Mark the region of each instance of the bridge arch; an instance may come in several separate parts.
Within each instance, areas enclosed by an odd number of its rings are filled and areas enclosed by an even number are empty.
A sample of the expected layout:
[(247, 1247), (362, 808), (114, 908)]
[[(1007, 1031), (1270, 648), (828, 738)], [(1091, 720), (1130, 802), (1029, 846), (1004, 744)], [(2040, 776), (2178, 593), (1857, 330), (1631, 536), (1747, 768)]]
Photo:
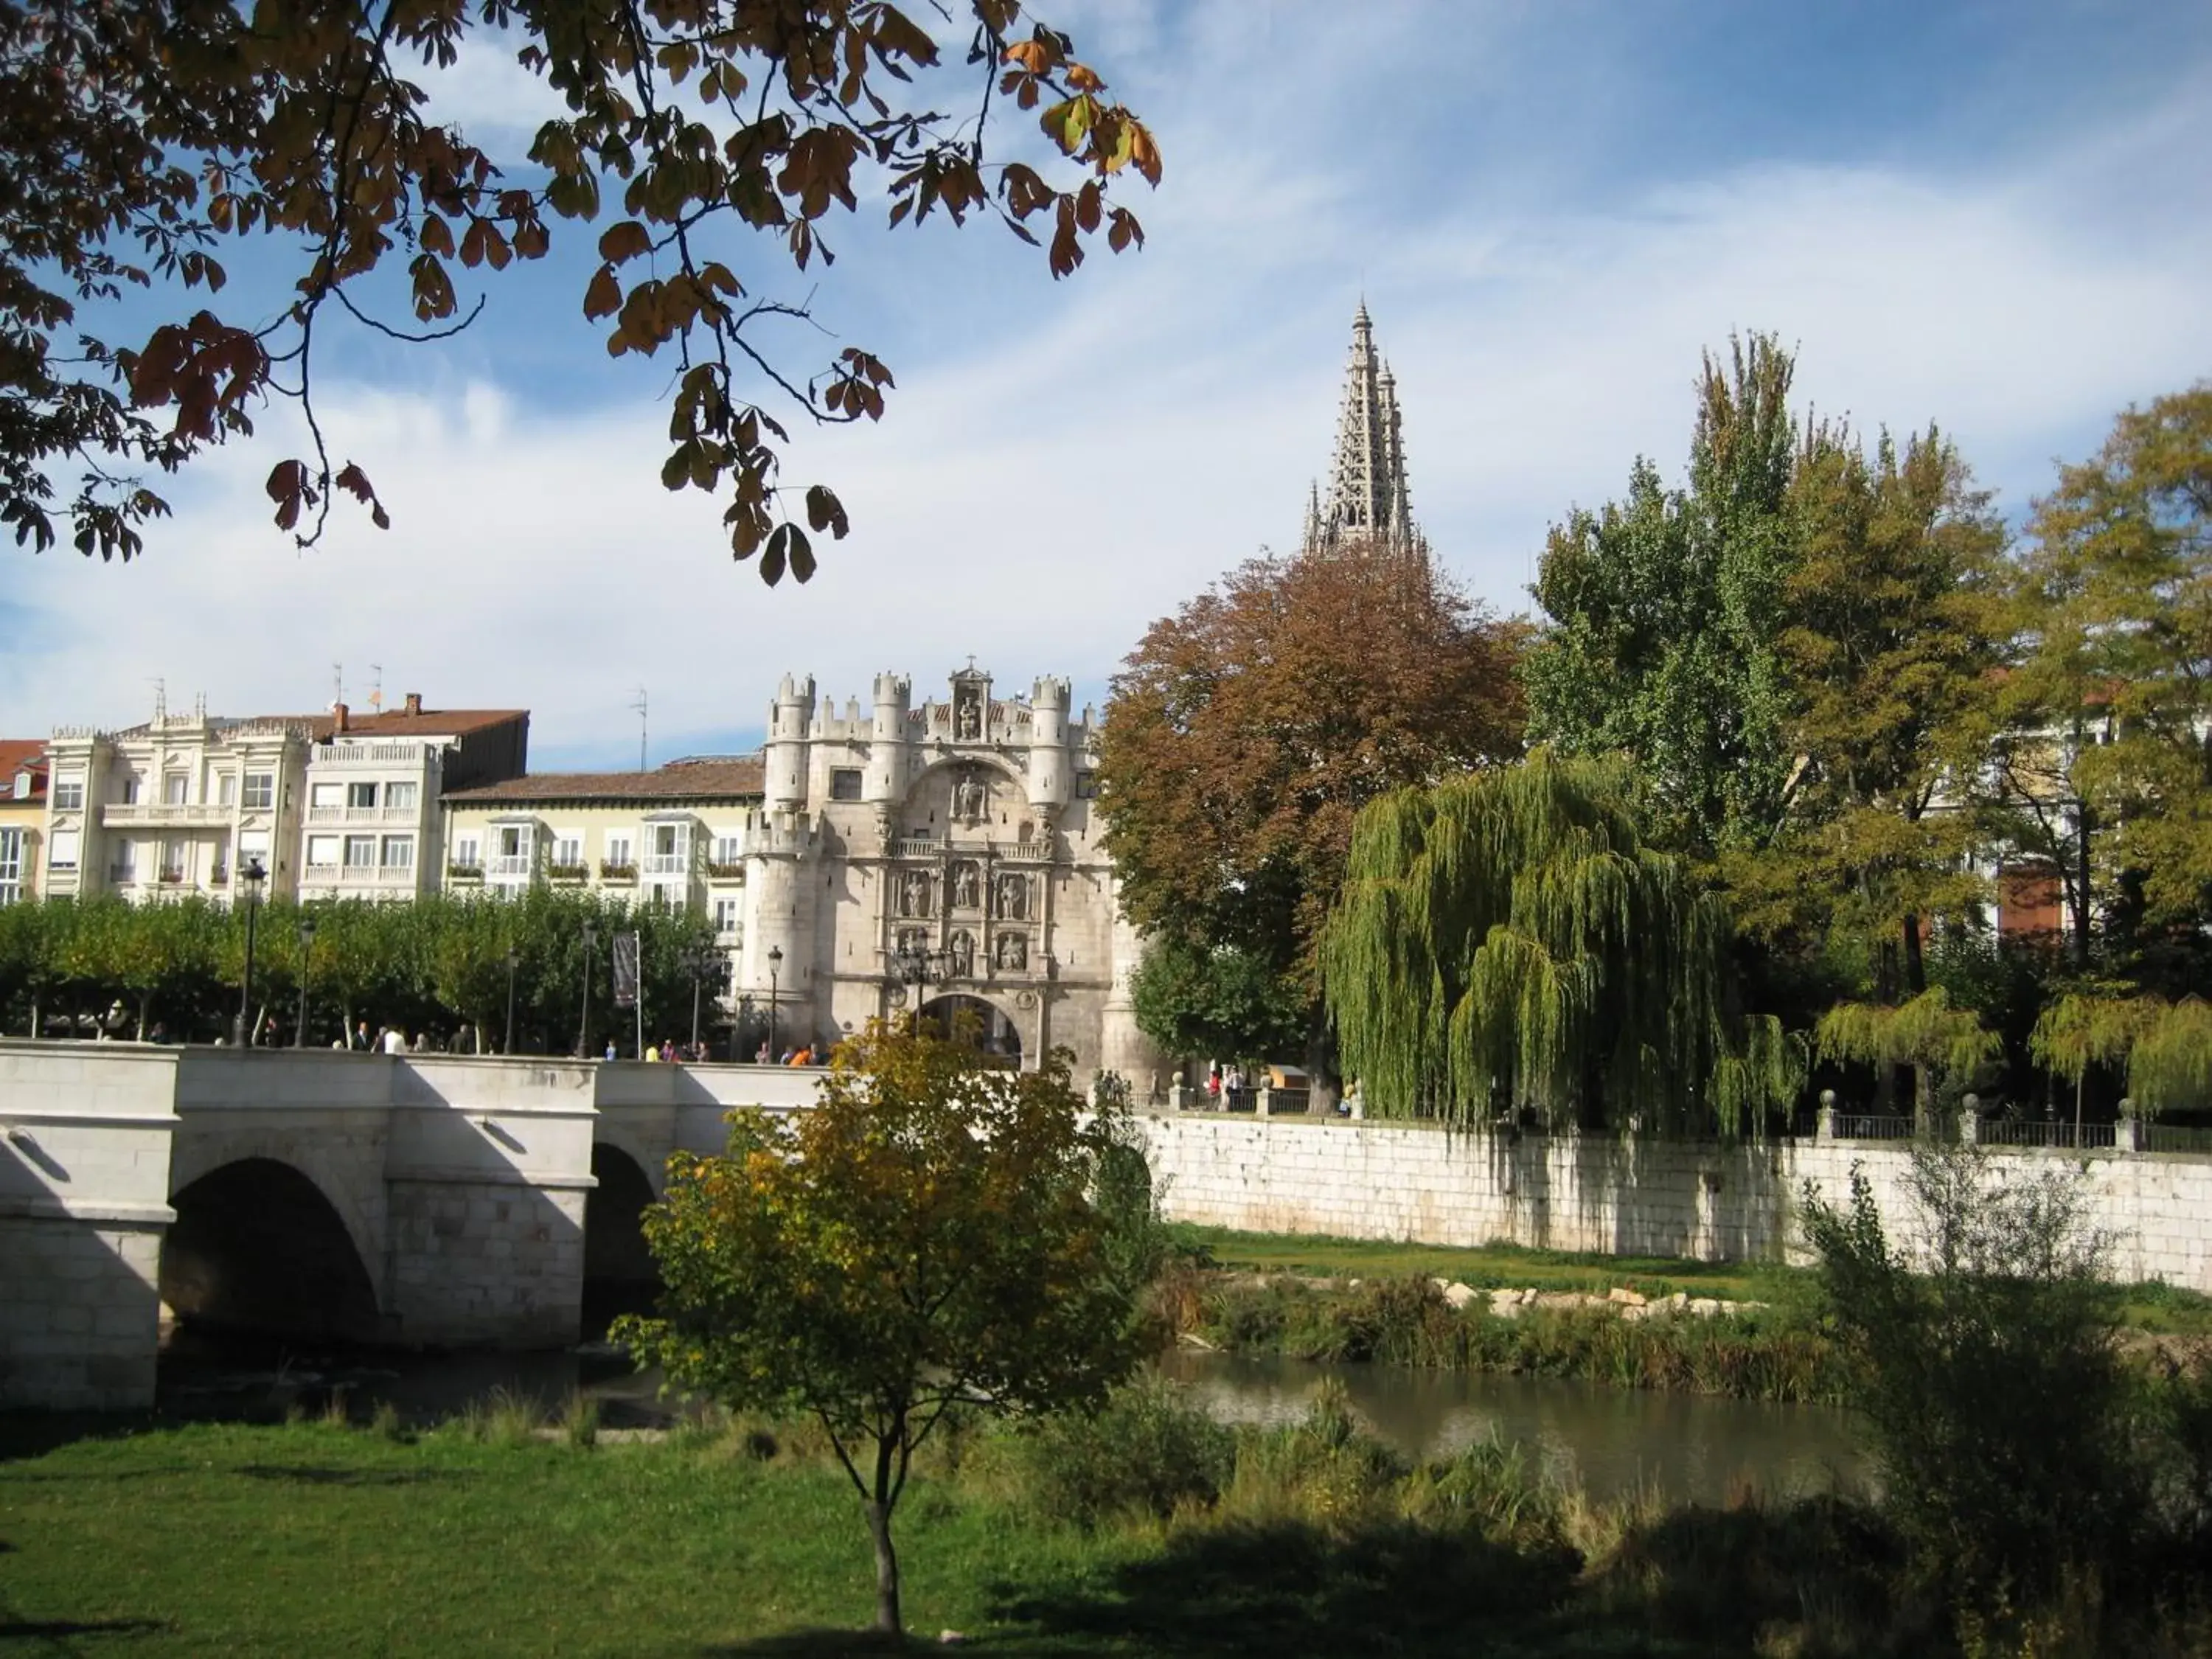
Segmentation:
[(186, 1182), (170, 1198), (176, 1218), (163, 1237), (159, 1266), (160, 1295), (181, 1321), (223, 1330), (361, 1341), (376, 1340), (382, 1326), (374, 1279), (344, 1219), (318, 1183), (289, 1164), (268, 1157), (249, 1156), (225, 1163)]
[(283, 1165), (311, 1183), (345, 1230), (359, 1261), (368, 1266), (373, 1279), (386, 1254), (384, 1146), (380, 1136), (357, 1143), (352, 1137), (295, 1133), (273, 1133), (260, 1128), (241, 1129), (234, 1125), (204, 1126), (189, 1121), (173, 1143), (169, 1182), (172, 1205), (191, 1184), (228, 1164), (258, 1159)]
[(641, 1160), (623, 1147), (601, 1139), (592, 1146), (591, 1170), (596, 1183), (586, 1203), (581, 1322), (586, 1336), (597, 1336), (620, 1313), (650, 1311), (660, 1287), (659, 1269), (644, 1239), (641, 1224), (644, 1210), (657, 1200), (655, 1187)]

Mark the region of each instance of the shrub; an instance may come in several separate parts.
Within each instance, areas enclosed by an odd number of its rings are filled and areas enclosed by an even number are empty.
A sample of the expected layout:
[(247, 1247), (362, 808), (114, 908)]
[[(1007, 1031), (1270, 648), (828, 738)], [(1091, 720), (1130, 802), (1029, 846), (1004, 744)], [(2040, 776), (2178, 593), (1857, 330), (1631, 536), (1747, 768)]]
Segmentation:
[(1833, 1320), (1861, 1364), (1858, 1396), (1884, 1462), (1888, 1507), (1923, 1566), (1973, 1600), (2001, 1595), (2004, 1585), (2052, 1585), (2066, 1567), (2123, 1562), (2138, 1536), (2151, 1493), (2133, 1435), (2135, 1412), (2116, 1345), (2118, 1293), (2100, 1276), (2107, 1243), (2088, 1227), (2077, 1180), (2054, 1170), (2029, 1180), (2007, 1176), (1973, 1146), (1917, 1146), (1905, 1185), (1919, 1227), (1911, 1251), (1893, 1246), (1865, 1174), (1855, 1167), (1848, 1204), (1833, 1207), (1808, 1186), (1803, 1212)]
[(1164, 1518), (1186, 1504), (1210, 1504), (1218, 1498), (1236, 1464), (1236, 1439), (1231, 1431), (1184, 1402), (1180, 1389), (1148, 1373), (1114, 1391), (1103, 1408), (1091, 1414), (1066, 1413), (1041, 1419), (1021, 1435), (1022, 1458), (1030, 1497), (1039, 1510), (1091, 1527), (1115, 1514), (1146, 1513)]

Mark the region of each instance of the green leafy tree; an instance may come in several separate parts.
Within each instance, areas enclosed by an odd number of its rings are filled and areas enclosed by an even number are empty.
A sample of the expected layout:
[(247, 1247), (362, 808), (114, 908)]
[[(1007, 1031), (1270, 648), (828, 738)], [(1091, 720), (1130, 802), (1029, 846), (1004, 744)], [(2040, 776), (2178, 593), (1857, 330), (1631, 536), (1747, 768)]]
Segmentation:
[(816, 1109), (787, 1117), (738, 1113), (724, 1156), (672, 1158), (666, 1195), (644, 1224), (665, 1286), (659, 1317), (622, 1321), (614, 1334), (643, 1364), (662, 1365), (672, 1383), (739, 1407), (805, 1413), (818, 1420), (863, 1502), (876, 1558), (876, 1626), (891, 1633), (902, 1627), (893, 1518), (918, 1448), (956, 1406), (1017, 1413), (1097, 1406), (1138, 1358), (1132, 1319), (1134, 1286), (1113, 1267), (1114, 1224), (1091, 1202), (1094, 1178), (1115, 1143), (1085, 1113), (1060, 1054), (1033, 1073), (993, 1067), (967, 1042), (876, 1027), (839, 1049)]
[(1808, 434), (1786, 499), (1792, 547), (1782, 588), (1776, 649), (1784, 687), (1784, 735), (1793, 759), (1781, 815), (1770, 836), (1729, 849), (1721, 861), (1740, 926), (1788, 950), (1832, 949), (1841, 933), (1869, 960), (1875, 997), (1896, 1002), (1928, 988), (1924, 943), (1930, 920), (1966, 924), (1987, 896), (1972, 860), (1979, 827), (1968, 797), (1988, 755), (1990, 675), (2002, 658), (2005, 623), (2002, 577), (2006, 532), (1950, 444), (1932, 428), (1898, 447), (1884, 434), (1870, 455), (1846, 428), (1822, 425)]
[(2101, 966), (2106, 973), (2147, 971), (2177, 991), (2203, 979), (2202, 926), (2212, 893), (2212, 386), (2202, 386), (2124, 412), (2098, 456), (2062, 471), (2057, 489), (2038, 504), (2017, 572), (2015, 623), (2026, 649), (2003, 688), (1996, 768), (2009, 841), (2060, 883), (2077, 972), (2096, 964), (2100, 939), (2113, 934)]
[(1801, 1048), (1771, 1017), (1746, 1015), (1738, 1006), (1730, 960), (1731, 931), (1723, 901), (1699, 885), (1686, 859), (1648, 845), (1631, 805), (1629, 781), (1618, 763), (1559, 757), (1540, 749), (1519, 765), (1386, 796), (1363, 811), (1354, 834), (1346, 879), (1322, 945), (1330, 1007), (1370, 1111), (1398, 1116), (1425, 1111), (1462, 1121), (1484, 1120), (1503, 1102), (1559, 1121), (1743, 1131), (1793, 1101), (1803, 1081)]
[(1797, 440), (1787, 404), (1795, 359), (1769, 335), (1732, 343), (1729, 360), (1704, 359), (1686, 490), (1668, 491), (1649, 460), (1636, 461), (1626, 498), (1594, 512), (1577, 508), (1550, 532), (1533, 592), (1547, 621), (1524, 666), (1531, 738), (1568, 754), (1626, 754), (1634, 759), (1639, 800), (1662, 845), (1702, 855), (1765, 840), (1780, 818), (1791, 774), (1785, 670), (1779, 647), (1794, 539), (1787, 502)]
[(1130, 993), (1140, 1029), (1169, 1054), (1252, 1058), (1303, 1054), (1310, 1023), (1309, 998), (1297, 983), (1251, 951), (1231, 944), (1208, 948), (1188, 938), (1169, 933), (1154, 941), (1133, 979)]
[[(242, 5), (149, 0), (31, 0), (0, 9), (0, 318), (12, 346), (0, 393), (0, 522), (40, 550), (55, 541), (57, 489), (80, 552), (131, 558), (165, 503), (142, 478), (251, 428), (252, 404), (274, 392), (301, 403), (312, 453), (278, 462), (267, 479), (278, 526), (313, 543), (341, 491), (389, 521), (362, 467), (334, 464), (312, 404), (316, 342), (349, 325), (407, 340), (454, 334), (476, 318), (465, 286), (550, 252), (558, 225), (610, 215), (580, 304), (612, 355), (677, 356), (665, 484), (723, 494), (732, 550), (772, 581), (815, 568), (807, 532), (846, 534), (846, 510), (823, 485), (805, 491), (805, 528), (780, 502), (776, 407), (826, 423), (880, 418), (890, 370), (857, 345), (810, 369), (785, 349), (808, 305), (775, 295), (781, 268), (831, 262), (826, 222), (880, 204), (890, 222), (992, 218), (1045, 250), (1054, 277), (1073, 272), (1094, 235), (1117, 252), (1142, 241), (1137, 221), (1108, 196), (1117, 177), (1160, 178), (1157, 144), (1062, 34), (1039, 24), (1018, 38), (1018, 0), (939, 9), (968, 68), (947, 69), (939, 42), (890, 3), (505, 0), (477, 7), (420, 0), (371, 7), (336, 0)], [(534, 135), (527, 177), (510, 177), (459, 130), (425, 113), (465, 48), (505, 52), (567, 104)], [(274, 314), (252, 301), (245, 323), (222, 315), (227, 244), (252, 237), (272, 246), (289, 282)], [(994, 97), (1036, 114), (1051, 162), (985, 155)], [(400, 263), (410, 318), (377, 314)], [(138, 328), (156, 319), (143, 340), (118, 342), (110, 325)]]

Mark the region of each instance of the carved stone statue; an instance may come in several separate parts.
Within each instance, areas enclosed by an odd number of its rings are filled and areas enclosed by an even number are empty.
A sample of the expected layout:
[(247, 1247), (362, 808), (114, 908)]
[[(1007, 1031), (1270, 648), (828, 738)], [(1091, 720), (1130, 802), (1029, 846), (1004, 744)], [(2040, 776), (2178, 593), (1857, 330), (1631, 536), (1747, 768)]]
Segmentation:
[(953, 976), (965, 978), (973, 975), (975, 944), (974, 935), (966, 930), (954, 932), (950, 942), (951, 970)]
[(956, 907), (972, 908), (980, 903), (980, 875), (977, 865), (971, 861), (963, 861), (955, 865), (952, 875), (952, 902)]
[(962, 741), (976, 741), (981, 737), (981, 716), (979, 701), (971, 695), (963, 698), (958, 708), (957, 716), (957, 736)]
[(920, 871), (910, 871), (902, 878), (899, 892), (899, 914), (903, 916), (925, 916), (929, 914), (930, 884), (928, 875)]
[(1000, 934), (995, 954), (996, 965), (1002, 969), (1021, 969), (1026, 966), (1027, 939), (1020, 933), (1008, 932)]
[(915, 927), (898, 929), (896, 949), (902, 956), (915, 956), (926, 953), (928, 948), (927, 929)]
[(971, 774), (962, 778), (955, 786), (953, 792), (953, 811), (957, 817), (972, 824), (984, 815), (986, 799), (985, 787), (980, 779)]
[(1027, 920), (1029, 884), (1025, 878), (1010, 874), (1000, 877), (998, 883), (998, 914), (1003, 917), (1012, 920)]

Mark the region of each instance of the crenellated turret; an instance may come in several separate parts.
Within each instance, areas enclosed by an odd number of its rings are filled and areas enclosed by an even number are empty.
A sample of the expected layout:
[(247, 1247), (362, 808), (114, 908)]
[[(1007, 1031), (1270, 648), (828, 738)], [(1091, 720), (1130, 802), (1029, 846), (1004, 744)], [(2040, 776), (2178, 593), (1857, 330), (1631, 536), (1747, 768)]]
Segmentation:
[(1066, 805), (1072, 794), (1072, 763), (1067, 750), (1067, 731), (1072, 691), (1069, 681), (1049, 676), (1038, 678), (1033, 685), (1027, 785), (1030, 803), (1040, 811), (1050, 814)]
[(816, 706), (815, 682), (811, 675), (797, 679), (787, 673), (780, 682), (764, 747), (764, 798), (771, 811), (794, 811), (805, 807), (807, 797), (808, 745)]
[(739, 963), (740, 991), (763, 1007), (773, 995), (779, 1010), (779, 1031), (786, 1047), (811, 1039), (815, 1023), (811, 1013), (814, 945), (817, 932), (815, 860), (817, 850), (816, 832), (805, 819), (769, 813), (748, 837), (746, 865), (749, 915)]
[(877, 676), (873, 686), (873, 714), (864, 788), (864, 799), (886, 813), (903, 797), (907, 779), (907, 729), (910, 696), (909, 680), (886, 672)]

